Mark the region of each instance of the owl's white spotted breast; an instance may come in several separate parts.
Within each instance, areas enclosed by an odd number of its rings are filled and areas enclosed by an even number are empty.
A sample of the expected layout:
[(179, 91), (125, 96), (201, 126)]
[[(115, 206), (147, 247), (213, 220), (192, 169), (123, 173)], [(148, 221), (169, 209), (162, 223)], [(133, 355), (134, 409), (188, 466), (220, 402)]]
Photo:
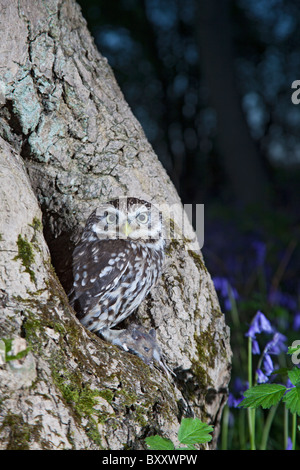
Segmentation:
[[(73, 275), (74, 279), (73, 290), (73, 303), (81, 322), (90, 330), (97, 332), (104, 328), (110, 328), (122, 321), (138, 307), (157, 280), (161, 272), (164, 255), (164, 242), (161, 236), (161, 227), (154, 226), (160, 222), (156, 215), (151, 219), (150, 234), (159, 233), (160, 237), (155, 240), (145, 237), (146, 229), (142, 227), (143, 238), (138, 239), (139, 229), (138, 224), (134, 222), (134, 239), (105, 238), (107, 232), (104, 217), (108, 218), (109, 211), (106, 206), (102, 217), (100, 209), (89, 218), (81, 241), (74, 251), (73, 256)], [(128, 221), (132, 220), (136, 214), (141, 220), (145, 219), (144, 214), (140, 215), (134, 198), (135, 205), (133, 215), (129, 212)], [(113, 220), (118, 211), (114, 208), (113, 215), (109, 220)], [(97, 225), (97, 231), (92, 229)]]

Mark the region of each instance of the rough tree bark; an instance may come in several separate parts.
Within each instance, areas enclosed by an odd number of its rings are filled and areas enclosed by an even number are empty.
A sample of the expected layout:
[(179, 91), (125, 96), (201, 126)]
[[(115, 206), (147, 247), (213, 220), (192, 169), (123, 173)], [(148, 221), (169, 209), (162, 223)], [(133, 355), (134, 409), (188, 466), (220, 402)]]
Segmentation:
[[(0, 298), (0, 449), (143, 449), (145, 436), (158, 433), (175, 440), (181, 416), (196, 416), (216, 426), (214, 445), (217, 437), (221, 411), (226, 399), (230, 370), (229, 336), (210, 276), (206, 269), (190, 224), (186, 239), (169, 242), (167, 259), (162, 279), (139, 309), (138, 317), (147, 328), (154, 327), (168, 363), (178, 374), (173, 381), (158, 369), (146, 366), (139, 358), (123, 352), (84, 329), (76, 318), (65, 293), (70, 281), (62, 266), (68, 261), (76, 238), (87, 217), (100, 202), (119, 196), (130, 195), (148, 199), (157, 203), (180, 204), (178, 195), (126, 103), (105, 58), (97, 51), (78, 6), (74, 1), (0, 0), (1, 43), (0, 50)], [(174, 228), (179, 224), (180, 211), (174, 212)]]

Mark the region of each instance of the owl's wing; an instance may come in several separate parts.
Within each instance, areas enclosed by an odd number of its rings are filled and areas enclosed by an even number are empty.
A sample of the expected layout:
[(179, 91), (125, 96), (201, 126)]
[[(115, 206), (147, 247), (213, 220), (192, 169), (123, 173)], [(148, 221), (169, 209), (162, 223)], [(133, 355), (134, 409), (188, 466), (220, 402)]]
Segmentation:
[(78, 300), (83, 313), (89, 309), (100, 300), (104, 294), (113, 290), (126, 270), (128, 265), (128, 260), (126, 253), (125, 245), (123, 240), (96, 240), (79, 244), (75, 249), (73, 255), (73, 268), (74, 284), (73, 301)]

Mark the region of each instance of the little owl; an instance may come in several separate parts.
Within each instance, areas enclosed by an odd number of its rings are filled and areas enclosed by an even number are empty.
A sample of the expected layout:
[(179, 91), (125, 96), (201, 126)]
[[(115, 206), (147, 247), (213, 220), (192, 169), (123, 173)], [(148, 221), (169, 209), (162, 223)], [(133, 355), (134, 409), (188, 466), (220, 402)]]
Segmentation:
[(148, 364), (153, 358), (165, 368), (160, 355), (160, 351), (154, 340), (154, 331), (146, 333), (143, 327), (135, 327), (128, 330), (115, 330), (111, 329), (130, 315), (141, 303), (160, 276), (164, 257), (164, 245), (162, 219), (161, 212), (149, 202), (131, 197), (114, 200), (101, 205), (89, 216), (80, 241), (73, 253), (73, 276), (74, 280), (71, 298), (72, 303), (82, 324), (91, 331), (97, 333), (107, 340), (122, 347), (138, 355)]

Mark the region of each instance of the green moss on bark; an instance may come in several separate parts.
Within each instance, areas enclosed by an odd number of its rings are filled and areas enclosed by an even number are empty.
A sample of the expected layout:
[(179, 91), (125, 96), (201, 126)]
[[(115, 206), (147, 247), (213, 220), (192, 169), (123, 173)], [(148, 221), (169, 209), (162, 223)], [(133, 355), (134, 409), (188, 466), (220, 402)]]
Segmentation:
[(1, 426), (0, 431), (4, 431), (7, 427), (9, 430), (9, 436), (6, 448), (6, 450), (29, 450), (31, 441), (34, 441), (38, 438), (41, 426), (39, 424), (35, 425), (30, 425), (24, 421), (22, 417), (16, 414), (7, 414), (4, 419)]
[(32, 245), (27, 239), (22, 237), (20, 233), (17, 241), (18, 253), (19, 254), (14, 257), (14, 261), (20, 259), (25, 269), (25, 273), (26, 272), (29, 274), (30, 278), (33, 283), (36, 283), (36, 277), (34, 272), (32, 268), (32, 264), (34, 263), (35, 259), (34, 252), (32, 246)]

